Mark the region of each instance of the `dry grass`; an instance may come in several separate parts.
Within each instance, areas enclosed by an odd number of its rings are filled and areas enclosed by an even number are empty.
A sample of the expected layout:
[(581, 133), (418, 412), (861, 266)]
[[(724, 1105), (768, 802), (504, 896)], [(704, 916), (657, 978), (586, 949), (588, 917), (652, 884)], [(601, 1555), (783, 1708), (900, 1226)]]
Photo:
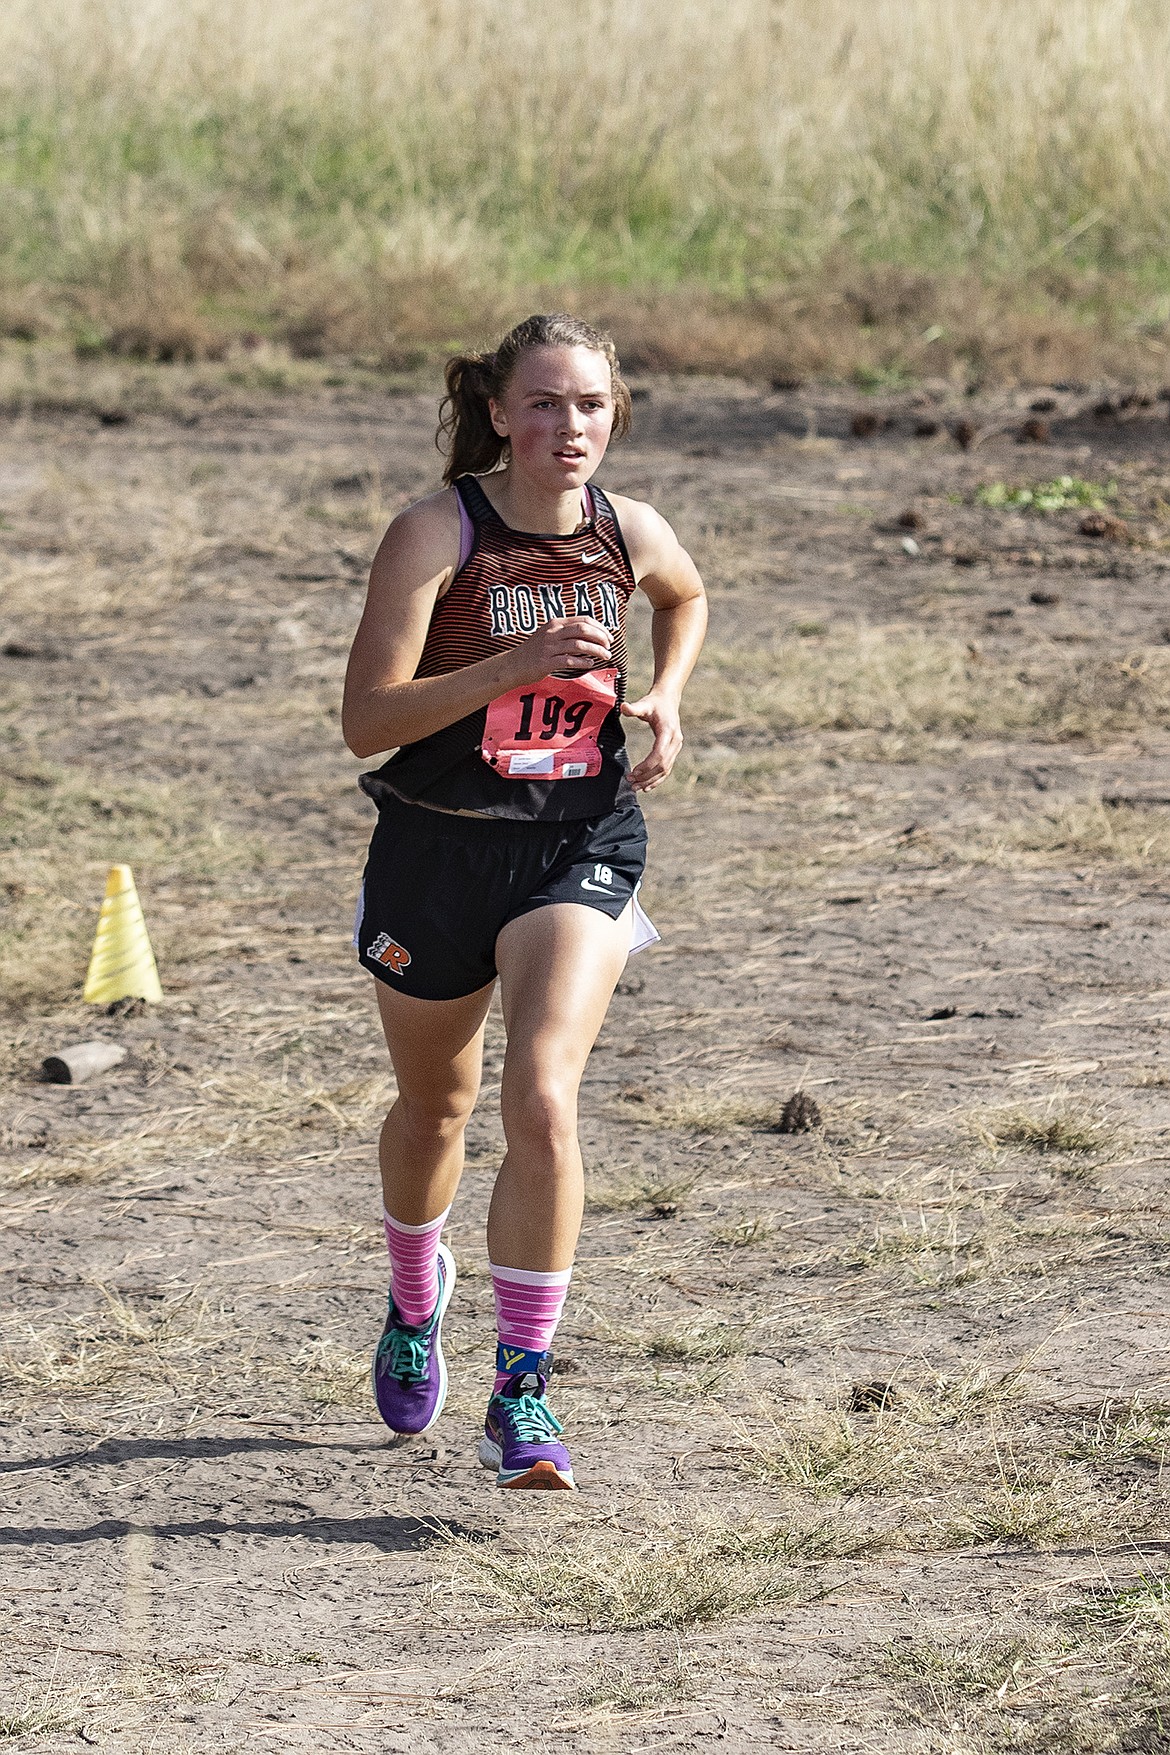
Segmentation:
[[(905, 754), (892, 739), (989, 737), (1090, 740), (1170, 723), (1170, 652), (1153, 648), (1121, 658), (1038, 658), (1027, 666), (974, 655), (967, 645), (913, 629), (859, 629), (814, 642), (786, 643), (769, 651), (706, 647), (703, 666), (687, 697), (692, 733), (734, 745), (730, 759), (721, 749), (690, 757), (699, 779), (722, 780), (725, 764), (765, 759), (757, 743), (799, 731), (882, 734), (885, 743), (850, 742), (851, 754)], [(1134, 832), (1121, 813), (1112, 833), (1125, 835)], [(1109, 829), (1102, 819), (1096, 836), (1107, 842)], [(1146, 833), (1158, 831), (1146, 816)]]
[(596, 1669), (590, 1682), (579, 1691), (575, 1703), (584, 1708), (609, 1709), (624, 1713), (643, 1712), (652, 1708), (692, 1699), (700, 1692), (702, 1682), (693, 1657), (678, 1647), (670, 1654), (658, 1654), (651, 1665), (643, 1664), (636, 1668), (626, 1665), (601, 1665)]
[(217, 1389), (232, 1395), (259, 1381), (269, 1395), (277, 1384), (285, 1407), (303, 1407), (307, 1417), (331, 1408), (370, 1408), (369, 1361), (326, 1337), (310, 1342), (278, 1365), (264, 1362), (264, 1337), (228, 1300), (190, 1293), (147, 1300), (127, 1298), (99, 1284), (100, 1308), (68, 1319), (37, 1323), (11, 1316), (0, 1330), (0, 1402), (13, 1413), (47, 1398), (118, 1398), (119, 1402), (194, 1396), (206, 1407), (215, 1403)]
[(1105, 805), (1099, 798), (1071, 802), (992, 829), (975, 849), (964, 849), (966, 857), (1003, 866), (1048, 866), (1078, 862), (1107, 862), (1139, 872), (1151, 866), (1164, 866), (1170, 858), (1170, 813), (1163, 809)]
[(1130, 1082), (1134, 1089), (1163, 1089), (1170, 1085), (1170, 1069), (1152, 1066), (1135, 1069)]
[(1139, 1462), (1155, 1466), (1161, 1475), (1170, 1443), (1170, 1409), (1148, 1405), (1139, 1399), (1129, 1403), (1105, 1402), (1092, 1425), (1086, 1422), (1075, 1446), (1075, 1454), (1082, 1459), (1111, 1468), (1128, 1463)]
[(77, 1709), (67, 1706), (50, 1688), (45, 1690), (41, 1697), (12, 1713), (0, 1713), (0, 1741), (31, 1742), (57, 1734), (76, 1733), (79, 1716)]
[(658, 1128), (710, 1133), (728, 1132), (741, 1127), (774, 1129), (783, 1105), (778, 1100), (692, 1088), (661, 1092), (628, 1086), (619, 1096), (625, 1118)]
[(257, 0), (199, 6), (16, 1), (0, 20), (0, 121), (9, 140), (0, 244), (0, 329), (15, 339), (62, 332), (83, 349), (171, 361), (218, 354), (233, 333), (275, 338), (302, 356), (341, 349), (393, 363), (516, 315), (522, 306), (570, 299), (614, 323), (629, 354), (648, 364), (858, 370), (877, 383), (949, 371), (1084, 374), (1095, 345), (1133, 362), (1153, 361), (1167, 318), (1160, 297), (1170, 198), (1162, 135), (1170, 59), (1167, 21), (1157, 9), (1108, 0), (1089, 8), (1039, 0), (881, 2), (860, 23), (850, 2), (739, 0), (717, 10), (595, 0), (553, 16), (530, 0), (479, 0), (459, 10), (423, 5), (382, 16), (357, 0), (302, 0), (276, 14)]
[(1005, 1146), (1015, 1146), (1038, 1154), (1077, 1159), (1099, 1158), (1117, 1149), (1121, 1137), (1119, 1129), (1097, 1107), (1055, 1095), (1040, 1105), (1010, 1105), (984, 1111), (970, 1119), (971, 1132), (980, 1143), (994, 1151)]
[[(48, 1149), (42, 1143), (16, 1150), (1, 1179), (10, 1187), (90, 1183), (114, 1176), (127, 1176), (180, 1157), (187, 1163), (226, 1158), (243, 1159), (254, 1164), (331, 1161), (353, 1136), (367, 1137), (377, 1116), (388, 1106), (392, 1088), (385, 1076), (379, 1074), (327, 1089), (310, 1077), (289, 1078), (286, 1072), (268, 1074), (244, 1072), (202, 1077), (190, 1094), (194, 1100), (169, 1109), (157, 1104), (120, 1132), (106, 1137), (80, 1134)], [(339, 1225), (340, 1234), (361, 1236), (364, 1227)]]
[(705, 1626), (753, 1614), (809, 1595), (808, 1566), (857, 1547), (855, 1538), (824, 1522), (765, 1527), (742, 1520), (730, 1525), (680, 1516), (672, 1527), (634, 1536), (604, 1527), (579, 1526), (526, 1535), (522, 1553), (503, 1552), (494, 1545), (456, 1538), (452, 1542), (456, 1579), (492, 1605), (523, 1612), (527, 1624), (602, 1632), (630, 1632)]
[(698, 1176), (682, 1179), (661, 1180), (653, 1176), (640, 1175), (618, 1176), (605, 1180), (589, 1179), (586, 1192), (586, 1209), (591, 1212), (604, 1213), (630, 1212), (648, 1208), (656, 1216), (675, 1216), (683, 1207), (700, 1180)]
[[(861, 1495), (920, 1501), (923, 1494), (940, 1495), (956, 1489), (962, 1480), (987, 1472), (994, 1456), (995, 1434), (1005, 1413), (1019, 1395), (1019, 1369), (997, 1373), (981, 1366), (959, 1378), (936, 1377), (919, 1384), (899, 1381), (889, 1386), (884, 1402), (870, 1414), (853, 1414), (843, 1407), (803, 1406), (790, 1415), (761, 1402), (740, 1432), (745, 1467), (760, 1478), (805, 1493), (814, 1500)], [(950, 1513), (937, 1509), (922, 1522), (923, 1505), (917, 1502), (911, 1522), (901, 1526), (901, 1539), (922, 1540), (929, 1528), (931, 1541), (938, 1540)]]
[(962, 1468), (979, 1475), (995, 1449), (995, 1431), (1001, 1417), (1017, 1398), (1021, 1368), (996, 1373), (981, 1365), (960, 1378), (934, 1377), (920, 1383), (895, 1381), (880, 1407), (862, 1415), (809, 1403), (787, 1416), (762, 1403), (741, 1433), (746, 1468), (765, 1479), (800, 1490), (816, 1500), (855, 1495), (899, 1495), (913, 1487), (934, 1492), (950, 1485)]
[[(108, 1287), (98, 1286), (103, 1303), (99, 1311), (38, 1328), (24, 1318), (8, 1318), (0, 1348), (0, 1393), (11, 1407), (45, 1394), (68, 1394), (71, 1398), (108, 1392), (130, 1393), (146, 1388), (174, 1394), (200, 1385), (208, 1359), (223, 1349), (226, 1324), (222, 1313), (190, 1292), (136, 1306)], [(231, 1344), (237, 1366), (246, 1361), (238, 1333)]]
[(1170, 1676), (1166, 1582), (1159, 1575), (1141, 1575), (1119, 1587), (1107, 1582), (1049, 1625), (947, 1638), (902, 1636), (879, 1653), (879, 1666), (917, 1718), (936, 1724), (951, 1747), (978, 1755), (1107, 1755), (1111, 1752), (1158, 1750), (1166, 1746), (1165, 1698)]
[(743, 1331), (728, 1325), (716, 1326), (708, 1322), (681, 1326), (646, 1337), (642, 1343), (643, 1350), (648, 1357), (664, 1363), (716, 1363), (741, 1356), (746, 1351), (746, 1341)]
[(928, 1212), (921, 1208), (903, 1213), (895, 1220), (877, 1223), (843, 1253), (844, 1264), (852, 1270), (870, 1270), (906, 1278), (921, 1287), (950, 1288), (961, 1286), (1005, 1266), (1013, 1246), (1019, 1241), (1017, 1228), (995, 1213), (964, 1222), (959, 1209)]
[(1143, 1573), (1119, 1589), (1107, 1585), (1077, 1605), (1070, 1613), (1070, 1621), (1099, 1627), (1111, 1637), (1123, 1640), (1148, 1641), (1160, 1648), (1164, 1658), (1170, 1661), (1170, 1580), (1158, 1573)]
[(881, 1669), (914, 1710), (914, 1717), (938, 1724), (948, 1746), (969, 1755), (1104, 1755), (1107, 1750), (1148, 1745), (1124, 1742), (1125, 1728), (1112, 1699), (1092, 1699), (1088, 1663), (1052, 1633), (984, 1633), (961, 1640), (906, 1636), (887, 1646), (881, 1654)]
[(354, 1355), (327, 1339), (309, 1342), (292, 1363), (292, 1376), (305, 1400), (317, 1408), (343, 1407), (369, 1409), (371, 1398), (369, 1357)]
[[(22, 762), (0, 773), (0, 997), (23, 1016), (32, 1007), (48, 1007), (80, 991), (109, 865), (116, 861), (132, 863), (149, 913), (152, 892), (181, 882), (188, 899), (197, 891), (205, 902), (266, 864), (266, 851), (259, 839), (228, 830), (217, 818), (213, 799), (200, 797), (190, 785), (145, 784)], [(165, 920), (152, 913), (148, 922), (157, 948), (173, 963), (198, 955), (200, 940), (186, 923), (171, 936)]]
[(959, 1700), (994, 1697), (1014, 1685), (1018, 1687), (1025, 1674), (1044, 1661), (1033, 1643), (1021, 1636), (986, 1635), (968, 1642), (945, 1642), (908, 1637), (892, 1643), (883, 1654), (882, 1669), (893, 1680), (909, 1682), (926, 1693), (936, 1707), (945, 1710)]
[(813, 1506), (832, 1500), (862, 1500), (872, 1539), (897, 1548), (935, 1550), (990, 1543), (1037, 1548), (1137, 1534), (1160, 1515), (1155, 1500), (1134, 1490), (1106, 1491), (1099, 1476), (1070, 1459), (1065, 1431), (1038, 1421), (1020, 1403), (1019, 1367), (1007, 1372), (975, 1371), (958, 1379), (894, 1380), (871, 1411), (856, 1413), (848, 1406), (803, 1405), (791, 1411), (761, 1400), (739, 1429), (740, 1465), (747, 1473)]
[(811, 1410), (786, 1427), (773, 1419), (770, 1430), (753, 1426), (751, 1436), (745, 1434), (750, 1469), (765, 1479), (803, 1491), (816, 1500), (867, 1492), (897, 1493), (912, 1480), (924, 1486), (932, 1471), (927, 1466), (927, 1456), (937, 1450), (937, 1440), (920, 1432), (912, 1432), (905, 1422), (881, 1421), (868, 1431), (841, 1411)]
[(1021, 1466), (1006, 1456), (1000, 1463), (1000, 1477), (990, 1488), (964, 1492), (962, 1505), (955, 1508), (968, 1527), (972, 1542), (1001, 1542), (1039, 1549), (1070, 1541), (1092, 1541), (1123, 1528), (1131, 1536), (1146, 1520), (1131, 1504), (1119, 1505), (1103, 1497), (1098, 1482), (1086, 1471), (1075, 1466)]

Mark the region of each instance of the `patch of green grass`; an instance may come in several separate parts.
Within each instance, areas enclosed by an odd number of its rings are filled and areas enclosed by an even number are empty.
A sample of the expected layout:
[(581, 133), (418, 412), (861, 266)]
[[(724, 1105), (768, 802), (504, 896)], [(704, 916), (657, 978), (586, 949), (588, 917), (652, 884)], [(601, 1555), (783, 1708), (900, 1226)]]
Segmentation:
[(774, 1236), (775, 1228), (773, 1221), (762, 1215), (746, 1216), (733, 1225), (717, 1228), (712, 1233), (713, 1241), (735, 1248), (753, 1247), (767, 1243)]
[(1107, 1755), (1164, 1749), (1166, 1741), (1161, 1704), (1151, 1700), (1150, 1690), (1139, 1685), (1124, 1663), (1101, 1661), (1105, 1654), (1083, 1649), (1058, 1627), (974, 1634), (967, 1638), (941, 1639), (906, 1636), (887, 1644), (878, 1654), (879, 1669), (905, 1699), (916, 1719), (937, 1725), (942, 1740), (929, 1746), (967, 1755)]
[(1068, 475), (1032, 485), (1011, 485), (1000, 481), (981, 486), (976, 493), (976, 502), (987, 507), (1051, 512), (1075, 507), (1101, 509), (1118, 494), (1117, 482), (1100, 483)]
[(0, 1714), (0, 1741), (23, 1741), (27, 1739), (37, 1739), (76, 1730), (77, 1714), (60, 1708), (48, 1700), (28, 1706), (12, 1714)]
[[(883, 366), (864, 366), (857, 369), (853, 375), (855, 384), (868, 394), (890, 393), (905, 389), (913, 380), (913, 376), (897, 363)], [(932, 339), (939, 339), (937, 333)]]
[(1121, 1588), (1105, 1587), (1093, 1593), (1069, 1611), (1069, 1619), (1074, 1623), (1100, 1627), (1110, 1634), (1128, 1638), (1154, 1634), (1163, 1644), (1170, 1656), (1170, 1579), (1159, 1573), (1143, 1573)]

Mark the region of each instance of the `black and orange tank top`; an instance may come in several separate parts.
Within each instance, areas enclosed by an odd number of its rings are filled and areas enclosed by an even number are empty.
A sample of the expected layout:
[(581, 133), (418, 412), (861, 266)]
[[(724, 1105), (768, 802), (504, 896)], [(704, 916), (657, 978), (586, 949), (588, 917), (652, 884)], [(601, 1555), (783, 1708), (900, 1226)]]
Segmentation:
[(599, 771), (576, 778), (539, 779), (507, 774), (490, 765), (483, 752), (488, 709), (483, 708), (428, 737), (400, 748), (380, 770), (362, 777), (361, 786), (376, 801), (387, 792), (431, 806), (521, 821), (565, 821), (602, 816), (633, 800), (619, 710), (626, 681), (625, 610), (636, 584), (618, 520), (605, 494), (594, 486), (585, 490), (589, 512), (581, 529), (569, 535), (546, 535), (513, 529), (495, 510), (476, 477), (467, 474), (455, 483), (465, 531), (460, 565), (449, 588), (435, 605), (416, 677), (443, 675), (518, 645), (551, 619), (589, 615), (611, 633), (617, 704), (606, 715), (595, 738), (601, 757)]

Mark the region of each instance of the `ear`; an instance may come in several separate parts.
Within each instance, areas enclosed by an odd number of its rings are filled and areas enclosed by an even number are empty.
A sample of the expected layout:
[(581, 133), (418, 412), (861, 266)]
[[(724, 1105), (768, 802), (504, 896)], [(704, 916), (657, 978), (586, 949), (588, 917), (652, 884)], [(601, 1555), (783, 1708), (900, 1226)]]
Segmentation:
[(495, 398), (489, 398), (489, 411), (493, 428), (499, 437), (504, 438), (508, 436), (508, 427), (507, 418), (502, 406)]

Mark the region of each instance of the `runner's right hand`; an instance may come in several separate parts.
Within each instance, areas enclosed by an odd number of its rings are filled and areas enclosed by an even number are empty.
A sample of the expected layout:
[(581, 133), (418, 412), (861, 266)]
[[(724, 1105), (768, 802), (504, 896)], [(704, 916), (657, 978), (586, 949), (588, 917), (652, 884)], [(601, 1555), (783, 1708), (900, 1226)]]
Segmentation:
[(512, 656), (523, 669), (518, 669), (517, 683), (541, 681), (546, 676), (567, 673), (581, 673), (612, 662), (611, 636), (600, 623), (588, 616), (552, 620), (514, 649)]

